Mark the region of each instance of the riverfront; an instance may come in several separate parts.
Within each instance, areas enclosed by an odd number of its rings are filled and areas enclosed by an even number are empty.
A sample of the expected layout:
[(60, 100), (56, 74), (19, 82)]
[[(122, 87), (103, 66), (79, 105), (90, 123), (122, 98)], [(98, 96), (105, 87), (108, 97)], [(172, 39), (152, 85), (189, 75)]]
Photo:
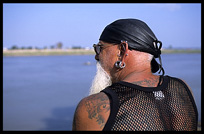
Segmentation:
[[(55, 56), (4, 56), (3, 59), (3, 130), (7, 131), (24, 130), (31, 130), (56, 131), (58, 130), (63, 131), (71, 130), (72, 128), (73, 115), (77, 105), (82, 98), (88, 96), (90, 86), (96, 72), (96, 63), (94, 55), (59, 55)], [(165, 71), (165, 75), (181, 78), (188, 83), (192, 90), (198, 110), (199, 116), (199, 122), (201, 122), (201, 54), (181, 54), (162, 54), (162, 61)], [(198, 125), (199, 130), (201, 129), (200, 124)]]

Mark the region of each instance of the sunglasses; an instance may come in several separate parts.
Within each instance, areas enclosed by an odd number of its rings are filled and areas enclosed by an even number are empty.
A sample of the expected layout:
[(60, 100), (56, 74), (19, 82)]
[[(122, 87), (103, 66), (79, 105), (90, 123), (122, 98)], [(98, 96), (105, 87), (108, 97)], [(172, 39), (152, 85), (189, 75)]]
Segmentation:
[[(96, 54), (99, 55), (102, 50), (112, 46), (117, 44), (110, 45), (100, 44), (93, 44), (94, 49)], [(105, 46), (107, 47), (104, 47)]]
[[(116, 43), (112, 43), (112, 45), (100, 44), (93, 44), (94, 49), (97, 55), (99, 55), (103, 48), (104, 49), (110, 47), (114, 45), (119, 45)], [(123, 43), (127, 43), (127, 41), (121, 40), (121, 45)], [(105, 46), (107, 47), (104, 47)]]

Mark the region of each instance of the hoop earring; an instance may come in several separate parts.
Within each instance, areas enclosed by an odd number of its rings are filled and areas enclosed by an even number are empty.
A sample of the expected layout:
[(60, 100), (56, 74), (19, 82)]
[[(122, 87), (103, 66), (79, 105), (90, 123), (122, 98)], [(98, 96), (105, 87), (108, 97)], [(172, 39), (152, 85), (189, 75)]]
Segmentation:
[(121, 62), (123, 61), (116, 61), (115, 63), (115, 67), (118, 68), (122, 69), (125, 68), (126, 64), (124, 63)]

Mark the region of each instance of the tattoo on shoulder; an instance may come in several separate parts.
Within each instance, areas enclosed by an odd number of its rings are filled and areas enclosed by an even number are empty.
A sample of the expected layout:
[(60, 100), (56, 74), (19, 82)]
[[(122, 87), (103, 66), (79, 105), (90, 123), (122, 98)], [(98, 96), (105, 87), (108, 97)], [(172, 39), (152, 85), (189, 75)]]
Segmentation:
[(86, 110), (88, 113), (88, 118), (91, 119), (96, 119), (96, 120), (98, 124), (102, 129), (105, 125), (105, 119), (102, 114), (105, 113), (106, 113), (110, 110), (110, 106), (109, 99), (104, 93), (98, 96), (94, 95), (89, 97), (89, 99), (85, 102)]
[(145, 79), (141, 81), (137, 81), (132, 83), (138, 85), (140, 86), (149, 87), (156, 87), (158, 84), (159, 80), (156, 78), (148, 78), (150, 79)]

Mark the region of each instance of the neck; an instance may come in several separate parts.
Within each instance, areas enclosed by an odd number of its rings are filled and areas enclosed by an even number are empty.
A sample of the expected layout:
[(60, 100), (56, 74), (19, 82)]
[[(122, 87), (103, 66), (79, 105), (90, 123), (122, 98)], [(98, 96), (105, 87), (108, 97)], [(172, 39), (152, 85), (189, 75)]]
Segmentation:
[(123, 76), (124, 77), (120, 80), (124, 81), (129, 82), (139, 81), (153, 76), (153, 75), (150, 69), (145, 69), (138, 71), (139, 70), (135, 70), (131, 72), (130, 72)]
[[(114, 74), (116, 75), (112, 75), (113, 80), (112, 78), (113, 83), (120, 81), (133, 82), (133, 81), (142, 80), (154, 76), (151, 71), (151, 65), (149, 60), (147, 60), (149, 55), (145, 53), (137, 51), (131, 51), (131, 52), (127, 58), (126, 56), (125, 64), (126, 62), (126, 67), (116, 73)], [(136, 54), (131, 54), (134, 52)]]
[(148, 70), (144, 70), (146, 71), (138, 72), (136, 71), (129, 74), (121, 81), (123, 81), (131, 83), (144, 87), (157, 87), (159, 82), (159, 76), (155, 75), (154, 75), (150, 72)]

